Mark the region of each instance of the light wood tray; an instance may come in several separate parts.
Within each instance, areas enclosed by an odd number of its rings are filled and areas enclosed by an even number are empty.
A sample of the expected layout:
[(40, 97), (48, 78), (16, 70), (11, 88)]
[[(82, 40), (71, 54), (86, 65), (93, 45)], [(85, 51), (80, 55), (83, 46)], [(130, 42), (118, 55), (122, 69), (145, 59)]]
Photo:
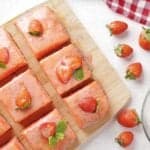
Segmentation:
[[(89, 61), (89, 59), (86, 59), (87, 63), (93, 74), (94, 79), (101, 83), (109, 99), (111, 110), (110, 108), (110, 112), (104, 120), (98, 123), (91, 128), (86, 130), (82, 130), (78, 127), (70, 114), (66, 106), (63, 102), (60, 96), (58, 96), (55, 90), (49, 81), (48, 77), (46, 75), (43, 71), (39, 64), (39, 61), (35, 58), (33, 53), (22, 33), (20, 33), (14, 24), (16, 18), (3, 25), (6, 30), (10, 33), (15, 41), (22, 51), (22, 52), (28, 63), (29, 67), (33, 72), (42, 85), (53, 100), (56, 107), (59, 110), (66, 120), (68, 120), (70, 125), (77, 135), (78, 141), (74, 147), (69, 149), (74, 149), (78, 147), (82, 143), (88, 140), (93, 134), (97, 133), (96, 131), (101, 128), (104, 123), (114, 116), (120, 109), (126, 105), (130, 98), (130, 93), (127, 88), (124, 84), (120, 79), (118, 75), (107, 60), (83, 26), (78, 19), (74, 14), (71, 9), (68, 5), (64, 0), (50, 0), (47, 2), (40, 5), (46, 5), (54, 10), (59, 19), (66, 28), (71, 38), (71, 42), (75, 44), (81, 51), (84, 56), (92, 56), (92, 62)], [(0, 109), (2, 113), (10, 122), (14, 129), (15, 134), (21, 139), (20, 134), (21, 130), (23, 130), (22, 126), (14, 122), (9, 115), (3, 108), (3, 106), (0, 106)], [(26, 148), (29, 150), (31, 149), (26, 141), (22, 141)]]

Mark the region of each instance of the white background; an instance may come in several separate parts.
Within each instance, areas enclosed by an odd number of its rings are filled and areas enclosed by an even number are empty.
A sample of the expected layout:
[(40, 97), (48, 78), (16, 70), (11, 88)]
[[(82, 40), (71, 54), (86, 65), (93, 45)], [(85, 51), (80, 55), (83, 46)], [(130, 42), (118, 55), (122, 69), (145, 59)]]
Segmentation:
[[(132, 100), (129, 107), (136, 108), (140, 115), (143, 100), (145, 95), (147, 91), (150, 86), (150, 53), (143, 51), (138, 45), (137, 41), (142, 25), (129, 20), (119, 15), (114, 13), (110, 10), (107, 7), (102, 0), (67, 0), (75, 13), (81, 21), (85, 27), (101, 49), (110, 62), (130, 89), (132, 96)], [(105, 126), (102, 131), (95, 136), (87, 143), (80, 148), (83, 150), (121, 150), (120, 146), (114, 142), (114, 137), (120, 132), (124, 130), (129, 130), (122, 127), (116, 122), (115, 118)], [(45, 0), (4, 0), (0, 0), (0, 23), (2, 24), (29, 8)], [(140, 61), (143, 65), (144, 71), (143, 76), (140, 80), (136, 81), (126, 81), (124, 78), (124, 74), (126, 66), (130, 63), (136, 61)], [(146, 138), (143, 131), (142, 126), (140, 126), (131, 130), (135, 133), (135, 139), (133, 144), (125, 149), (130, 150), (150, 150), (150, 144)], [(125, 34), (118, 37), (113, 37), (115, 36), (110, 37), (108, 31), (105, 26), (106, 24), (115, 19), (123, 20), (127, 22), (129, 26), (128, 32)], [(113, 49), (115, 45), (122, 42), (130, 44), (134, 49), (134, 54), (132, 58), (128, 60), (124, 60), (119, 58), (115, 56)]]

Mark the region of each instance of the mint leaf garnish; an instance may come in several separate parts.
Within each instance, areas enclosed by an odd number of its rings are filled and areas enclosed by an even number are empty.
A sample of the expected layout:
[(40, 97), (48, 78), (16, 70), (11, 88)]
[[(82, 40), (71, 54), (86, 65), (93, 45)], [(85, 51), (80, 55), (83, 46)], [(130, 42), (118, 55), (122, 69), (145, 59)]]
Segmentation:
[(67, 127), (67, 122), (63, 120), (62, 120), (60, 121), (59, 121), (56, 127), (56, 132), (52, 137), (51, 135), (48, 139), (49, 146), (55, 146), (59, 141), (64, 139), (65, 135), (66, 134), (64, 134)]
[(62, 120), (63, 121), (59, 121), (56, 128), (56, 133), (64, 133), (65, 129), (66, 131), (67, 126), (66, 122)]
[(60, 133), (62, 132), (58, 133), (60, 132), (56, 133), (56, 135), (57, 141), (65, 139), (64, 138), (64, 133)]
[(84, 77), (84, 73), (82, 68), (78, 68), (80, 69), (76, 69), (73, 74), (74, 78), (77, 80), (82, 80)]
[(48, 142), (50, 146), (55, 146), (56, 145), (58, 141), (57, 142), (57, 137), (55, 136), (51, 136), (48, 138)]

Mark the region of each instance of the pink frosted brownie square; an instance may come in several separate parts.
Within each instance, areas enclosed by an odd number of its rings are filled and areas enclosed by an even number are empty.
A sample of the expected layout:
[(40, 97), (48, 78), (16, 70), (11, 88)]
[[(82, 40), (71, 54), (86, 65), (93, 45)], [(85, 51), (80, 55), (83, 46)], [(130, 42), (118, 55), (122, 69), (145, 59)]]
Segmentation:
[(0, 81), (1, 81), (6, 78), (13, 73), (18, 70), (22, 67), (25, 66), (26, 63), (18, 48), (9, 34), (2, 28), (0, 28)]
[(16, 122), (20, 123), (25, 126), (29, 124), (35, 120), (39, 118), (43, 115), (49, 111), (53, 108), (51, 99), (49, 98), (47, 94), (41, 86), (39, 82), (33, 75), (30, 70), (27, 70), (27, 71), (20, 75), (10, 82), (4, 86), (0, 89), (0, 102), (2, 102), (2, 103), (7, 111), (8, 111), (14, 120)]
[(25, 150), (23, 146), (19, 141), (17, 138), (13, 138), (12, 140), (1, 148), (0, 149), (1, 150)]
[(41, 6), (36, 8), (35, 8), (32, 10), (27, 12), (22, 16), (17, 19), (16, 24), (20, 31), (22, 32), (33, 51), (37, 58), (41, 58), (47, 54), (53, 51), (54, 51), (64, 44), (69, 41), (69, 37), (65, 29), (59, 21), (52, 10), (51, 10), (46, 6)]
[(93, 124), (103, 119), (107, 114), (109, 110), (109, 102), (107, 97), (101, 86), (95, 81), (91, 83), (78, 91), (67, 97), (63, 100), (67, 103), (69, 110), (73, 116), (80, 128), (90, 127)]
[[(24, 130), (21, 135), (23, 139), (25, 139), (30, 145), (32, 149), (39, 150), (67, 150), (76, 140), (76, 136), (75, 134), (69, 126), (67, 122), (65, 124), (66, 129), (62, 132), (60, 132), (64, 127), (64, 125), (62, 126), (63, 119), (59, 112), (55, 109), (47, 115), (36, 122)], [(55, 136), (56, 138), (56, 135), (61, 135), (61, 138), (58, 140), (54, 139)], [(52, 138), (53, 136), (53, 141), (52, 142)], [(60, 123), (61, 121), (61, 125), (60, 127)], [(59, 123), (59, 128), (58, 126)], [(55, 128), (54, 126), (55, 124)]]
[[(71, 44), (71, 45), (65, 47), (60, 50), (52, 55), (49, 56), (41, 61), (41, 65), (48, 76), (51, 82), (59, 94), (63, 96), (64, 95), (69, 92), (81, 86), (86, 82), (91, 79), (91, 72), (85, 62), (83, 57), (82, 57), (78, 48)], [(77, 74), (77, 70), (78, 72), (80, 74)], [(76, 76), (75, 74), (76, 71)]]

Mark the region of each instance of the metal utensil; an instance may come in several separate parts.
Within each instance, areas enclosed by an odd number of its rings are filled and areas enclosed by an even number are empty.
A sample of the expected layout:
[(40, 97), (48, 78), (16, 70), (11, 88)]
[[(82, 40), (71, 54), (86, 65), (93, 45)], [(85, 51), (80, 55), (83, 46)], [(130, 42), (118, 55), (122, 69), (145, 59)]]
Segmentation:
[(150, 141), (150, 90), (149, 90), (146, 95), (143, 103), (141, 116), (142, 120), (143, 126), (144, 131), (149, 141)]

